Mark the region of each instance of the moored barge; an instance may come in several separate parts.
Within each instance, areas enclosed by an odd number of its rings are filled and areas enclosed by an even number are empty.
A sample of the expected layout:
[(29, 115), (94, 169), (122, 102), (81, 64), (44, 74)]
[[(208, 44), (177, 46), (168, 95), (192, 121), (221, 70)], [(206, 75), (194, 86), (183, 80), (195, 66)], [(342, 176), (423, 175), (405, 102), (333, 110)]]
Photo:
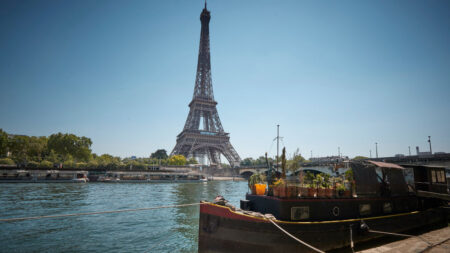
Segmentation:
[[(247, 194), (246, 199), (241, 201), (241, 208), (235, 208), (222, 200), (215, 203), (205, 202), (200, 206), (199, 241), (199, 252), (290, 252), (297, 251), (311, 252), (316, 251), (293, 239), (279, 229), (273, 222), (296, 238), (313, 247), (322, 251), (327, 251), (348, 246), (355, 243), (371, 240), (382, 235), (370, 231), (381, 231), (391, 233), (402, 233), (413, 229), (431, 226), (447, 226), (447, 221), (446, 201), (434, 198), (425, 198), (417, 196), (414, 188), (415, 182), (407, 182), (405, 177), (407, 170), (403, 167), (393, 164), (369, 161), (348, 163), (346, 168), (352, 171), (353, 181), (349, 187), (352, 191), (351, 195), (338, 194), (335, 188), (332, 196), (318, 195), (318, 189), (314, 195), (307, 195), (302, 186), (298, 187), (294, 194), (285, 195), (280, 197), (271, 185), (264, 195)], [(434, 178), (422, 178), (418, 181), (429, 180), (430, 184), (438, 182), (444, 183), (441, 176)], [(429, 175), (438, 175), (438, 171), (430, 173), (423, 173)], [(441, 194), (448, 197), (447, 188)], [(287, 185), (285, 190), (292, 186)]]
[(85, 183), (89, 181), (88, 176), (87, 178), (88, 173), (87, 171), (79, 170), (59, 170), (55, 169), (47, 170), (42, 169), (36, 170), (14, 169), (12, 170), (0, 170), (0, 183)]

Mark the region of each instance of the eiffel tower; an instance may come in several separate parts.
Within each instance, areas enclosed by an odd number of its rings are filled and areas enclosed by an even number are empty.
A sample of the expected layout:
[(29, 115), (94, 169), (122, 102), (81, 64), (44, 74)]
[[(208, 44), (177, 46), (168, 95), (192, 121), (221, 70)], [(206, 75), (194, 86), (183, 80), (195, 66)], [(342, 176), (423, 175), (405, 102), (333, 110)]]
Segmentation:
[(203, 158), (207, 157), (211, 165), (221, 167), (220, 154), (224, 155), (232, 167), (239, 166), (241, 159), (229, 141), (229, 133), (224, 132), (216, 107), (217, 103), (214, 99), (211, 77), (210, 48), (209, 35), (209, 22), (211, 17), (205, 2), (205, 7), (201, 13), (200, 17), (201, 23), (201, 32), (197, 71), (193, 98), (189, 105), (190, 109), (183, 131), (177, 137), (177, 141), (176, 145), (170, 155), (180, 154), (188, 158)]

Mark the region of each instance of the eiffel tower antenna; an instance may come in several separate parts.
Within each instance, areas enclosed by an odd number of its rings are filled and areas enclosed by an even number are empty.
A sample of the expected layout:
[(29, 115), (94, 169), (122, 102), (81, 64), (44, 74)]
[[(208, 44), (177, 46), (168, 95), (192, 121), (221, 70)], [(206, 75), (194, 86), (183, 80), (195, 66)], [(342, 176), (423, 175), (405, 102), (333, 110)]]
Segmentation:
[(210, 12), (206, 8), (206, 0), (205, 7), (202, 11), (200, 16), (201, 24), (201, 31), (196, 78), (194, 91), (192, 100), (189, 105), (190, 109), (185, 125), (181, 133), (177, 137), (177, 142), (170, 155), (182, 154), (187, 158), (202, 158), (207, 157), (211, 165), (221, 166), (220, 158), (222, 154), (228, 161), (232, 167), (239, 166), (241, 159), (229, 141), (229, 133), (224, 132), (216, 107), (217, 103), (214, 99), (211, 74), (210, 48), (209, 31)]

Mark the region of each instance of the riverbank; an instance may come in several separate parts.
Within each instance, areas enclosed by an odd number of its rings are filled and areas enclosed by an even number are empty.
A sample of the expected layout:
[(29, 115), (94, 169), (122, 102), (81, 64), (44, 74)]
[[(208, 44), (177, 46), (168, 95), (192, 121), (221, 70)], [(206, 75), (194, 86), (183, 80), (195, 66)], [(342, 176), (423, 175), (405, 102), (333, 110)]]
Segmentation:
[(99, 182), (118, 183), (122, 182), (127, 183), (131, 182), (146, 183), (177, 182), (203, 182), (209, 179), (209, 181), (244, 181), (245, 179), (241, 177), (225, 176), (212, 176), (208, 173), (204, 173), (187, 169), (183, 170), (178, 169), (170, 171), (169, 170), (143, 171), (92, 171), (72, 170), (50, 169), (43, 169), (39, 170), (35, 169), (12, 169), (4, 170), (0, 169), (0, 183), (32, 183), (55, 182), (59, 183), (70, 182)]
[(207, 180), (216, 181), (245, 181), (247, 180), (241, 177), (222, 177), (216, 176), (212, 176), (207, 178), (209, 179)]

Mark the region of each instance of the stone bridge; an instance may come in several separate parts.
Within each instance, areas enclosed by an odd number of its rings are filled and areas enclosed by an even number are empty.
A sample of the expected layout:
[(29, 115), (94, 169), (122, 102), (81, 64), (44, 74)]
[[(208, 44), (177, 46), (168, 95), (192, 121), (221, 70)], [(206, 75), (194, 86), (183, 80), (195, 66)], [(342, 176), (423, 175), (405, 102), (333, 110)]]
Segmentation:
[(256, 173), (266, 173), (268, 169), (267, 167), (247, 166), (249, 167), (240, 167), (239, 170), (239, 175), (247, 179), (252, 175)]

